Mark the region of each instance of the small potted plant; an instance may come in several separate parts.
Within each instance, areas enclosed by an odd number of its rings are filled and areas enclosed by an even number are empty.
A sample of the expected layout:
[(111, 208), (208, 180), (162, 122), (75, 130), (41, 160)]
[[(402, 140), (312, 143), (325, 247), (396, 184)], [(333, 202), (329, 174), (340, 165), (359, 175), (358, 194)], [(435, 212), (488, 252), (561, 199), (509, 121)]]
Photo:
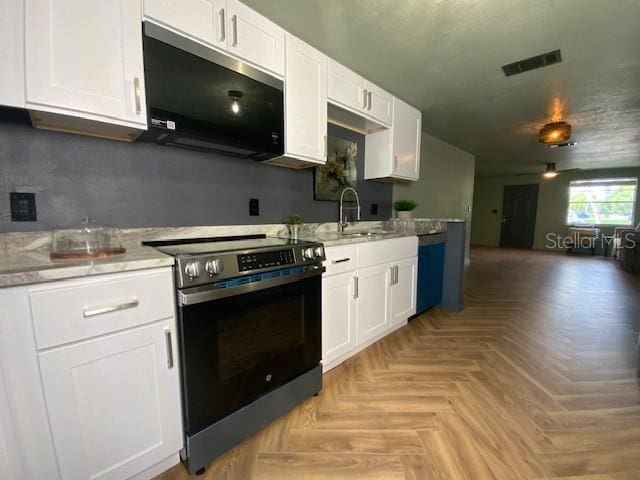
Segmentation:
[(401, 199), (394, 202), (393, 206), (397, 213), (397, 218), (405, 220), (412, 218), (412, 212), (418, 205), (414, 200)]
[(283, 219), (283, 223), (288, 226), (289, 234), (292, 239), (297, 240), (300, 228), (303, 223), (301, 217), (297, 214), (289, 214)]

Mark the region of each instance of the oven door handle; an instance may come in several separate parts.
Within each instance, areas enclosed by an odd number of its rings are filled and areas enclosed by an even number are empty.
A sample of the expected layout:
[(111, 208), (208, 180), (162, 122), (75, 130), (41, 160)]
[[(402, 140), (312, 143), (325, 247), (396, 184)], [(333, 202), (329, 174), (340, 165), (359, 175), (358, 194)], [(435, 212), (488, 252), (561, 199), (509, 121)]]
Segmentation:
[(210, 285), (189, 288), (178, 292), (178, 302), (179, 306), (186, 306), (229, 297), (262, 290), (279, 286), (295, 282), (301, 280), (321, 275), (325, 271), (324, 267), (315, 266), (304, 272), (286, 276), (273, 278), (257, 282), (243, 284), (236, 287), (226, 288), (216, 288)]

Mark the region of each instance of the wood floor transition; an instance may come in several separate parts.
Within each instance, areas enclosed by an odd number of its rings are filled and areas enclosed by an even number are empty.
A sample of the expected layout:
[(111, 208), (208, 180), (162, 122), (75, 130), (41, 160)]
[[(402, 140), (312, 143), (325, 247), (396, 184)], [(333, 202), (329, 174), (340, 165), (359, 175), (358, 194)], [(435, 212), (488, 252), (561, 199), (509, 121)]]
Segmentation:
[[(300, 480), (333, 479), (394, 480), (521, 479), (622, 480), (640, 479), (640, 393), (636, 344), (640, 318), (640, 280), (620, 270), (614, 261), (590, 256), (571, 256), (528, 251), (481, 248), (472, 250), (472, 262), (467, 274), (465, 311), (456, 315), (433, 309), (325, 375), (323, 391), (211, 464), (200, 480)], [(190, 478), (180, 464), (155, 480), (182, 480)]]

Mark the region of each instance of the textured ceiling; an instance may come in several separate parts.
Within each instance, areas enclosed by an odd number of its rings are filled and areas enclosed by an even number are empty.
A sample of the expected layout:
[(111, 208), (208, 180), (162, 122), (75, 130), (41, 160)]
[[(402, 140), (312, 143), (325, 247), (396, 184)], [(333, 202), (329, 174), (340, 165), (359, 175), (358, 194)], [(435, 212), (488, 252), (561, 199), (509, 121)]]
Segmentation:
[[(476, 155), (478, 175), (491, 175), (543, 171), (545, 162), (556, 161), (560, 169), (640, 166), (640, 0), (243, 0), (258, 11), (333, 58), (422, 110), (424, 130)], [(580, 143), (574, 147), (552, 150), (537, 143), (536, 129), (558, 115), (573, 125), (573, 139)], [(563, 63), (506, 78), (500, 68), (504, 64), (560, 48)]]

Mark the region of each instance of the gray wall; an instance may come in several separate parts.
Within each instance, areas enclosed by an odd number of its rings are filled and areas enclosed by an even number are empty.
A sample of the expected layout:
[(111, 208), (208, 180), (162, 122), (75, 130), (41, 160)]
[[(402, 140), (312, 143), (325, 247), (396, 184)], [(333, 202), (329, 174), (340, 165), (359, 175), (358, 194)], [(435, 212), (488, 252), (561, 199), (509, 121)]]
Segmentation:
[[(462, 218), (471, 223), (471, 216), (470, 207), (473, 201), (475, 162), (475, 156), (422, 131), (420, 175), (419, 181), (403, 184), (395, 184), (393, 190), (394, 201), (400, 199), (413, 199), (419, 204), (414, 213), (415, 218)], [(469, 251), (470, 229), (467, 225), (467, 256)]]
[[(25, 112), (1, 109), (0, 114), (0, 232), (39, 230), (74, 225), (87, 215), (99, 223), (123, 227), (145, 227), (277, 223), (288, 213), (299, 213), (306, 222), (338, 221), (338, 202), (313, 201), (313, 169), (295, 170), (260, 164), (253, 161), (144, 143), (127, 143), (32, 129)], [(338, 127), (329, 126), (329, 134), (358, 142), (358, 189), (363, 205), (363, 220), (384, 220), (391, 217), (392, 185), (362, 180), (364, 169), (364, 136)], [(38, 223), (10, 222), (9, 191), (36, 192)], [(258, 198), (260, 202), (260, 217), (250, 217), (248, 213), (249, 198)], [(372, 202), (379, 205), (378, 215), (369, 215)]]

